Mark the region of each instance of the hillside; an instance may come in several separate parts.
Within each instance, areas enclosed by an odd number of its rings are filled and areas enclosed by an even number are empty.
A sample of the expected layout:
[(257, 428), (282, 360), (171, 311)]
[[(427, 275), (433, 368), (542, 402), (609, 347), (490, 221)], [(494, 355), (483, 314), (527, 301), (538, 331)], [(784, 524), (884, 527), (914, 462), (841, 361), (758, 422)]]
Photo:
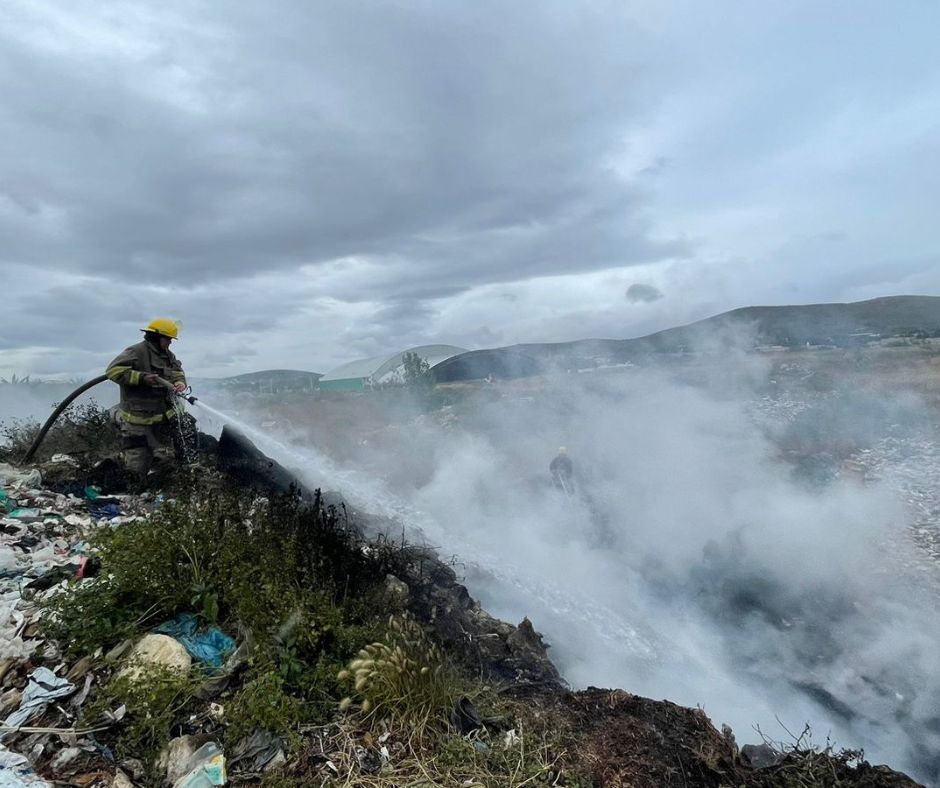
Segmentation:
[[(859, 346), (875, 340), (894, 337), (940, 336), (940, 296), (895, 296), (858, 302), (783, 306), (755, 306), (736, 309), (683, 326), (668, 329), (641, 337), (622, 340), (590, 339), (559, 343), (518, 344), (498, 351), (512, 350), (544, 363), (580, 364), (615, 363), (634, 361), (653, 354), (694, 352), (708, 349), (717, 342), (724, 346), (733, 339), (746, 347), (773, 346)], [(476, 367), (480, 366), (482, 359), (476, 359)]]

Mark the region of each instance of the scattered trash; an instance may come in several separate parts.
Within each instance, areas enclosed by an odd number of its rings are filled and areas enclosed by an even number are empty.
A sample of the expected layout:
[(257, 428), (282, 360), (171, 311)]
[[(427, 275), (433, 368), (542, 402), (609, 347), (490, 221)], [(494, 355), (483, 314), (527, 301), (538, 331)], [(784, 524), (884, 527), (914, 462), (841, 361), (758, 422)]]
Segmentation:
[(25, 787), (38, 788), (45, 786), (51, 788), (51, 784), (36, 775), (29, 761), (25, 756), (11, 752), (0, 746), (0, 788), (21, 788)]
[(38, 488), (42, 483), (41, 473), (36, 469), (32, 469), (28, 471), (22, 471), (17, 469), (11, 465), (4, 463), (0, 463), (0, 484), (17, 486), (31, 488)]
[(0, 713), (7, 713), (12, 710), (19, 707), (22, 700), (22, 693), (17, 688), (12, 688), (0, 695)]
[(106, 772), (100, 771), (95, 771), (79, 775), (75, 775), (70, 778), (70, 784), (83, 788), (94, 785), (110, 779), (110, 775)]
[(457, 702), (451, 712), (450, 719), (452, 725), (457, 729), (460, 734), (465, 735), (482, 728), (484, 724), (482, 719), (470, 700), (466, 697), (461, 697)]
[(760, 769), (769, 768), (776, 765), (783, 759), (783, 755), (766, 743), (758, 745), (751, 745), (749, 744), (742, 746), (740, 751), (741, 755), (750, 765), (756, 769)]
[[(68, 680), (57, 676), (46, 667), (39, 667), (34, 670), (29, 679), (29, 683), (23, 694), (19, 709), (4, 720), (4, 728), (17, 728), (44, 710), (53, 700), (67, 696), (73, 692), (75, 688)], [(1, 730), (0, 735), (0, 741), (8, 734), (10, 730)]]
[(354, 752), (360, 769), (364, 774), (371, 774), (379, 771), (383, 764), (381, 757), (374, 749), (364, 747), (356, 744)]
[(211, 627), (199, 633), (196, 618), (191, 613), (181, 613), (172, 621), (167, 622), (155, 628), (153, 632), (172, 636), (184, 646), (190, 656), (216, 669), (220, 668), (224, 661), (224, 657), (235, 650), (235, 641), (217, 628)]
[(121, 511), (120, 506), (116, 503), (99, 503), (97, 500), (94, 505), (89, 505), (89, 513), (96, 519), (111, 519), (121, 515)]
[(131, 780), (122, 770), (118, 769), (115, 773), (113, 780), (111, 784), (111, 788), (134, 788), (134, 784)]
[(75, 574), (76, 578), (80, 579), (93, 577), (97, 575), (101, 565), (98, 558), (91, 556), (82, 556), (79, 561)]
[(230, 765), (234, 771), (237, 766), (242, 771), (261, 772), (282, 750), (283, 744), (280, 738), (262, 729), (259, 729), (238, 744), (232, 754)]
[(216, 741), (206, 741), (204, 736), (183, 736), (171, 741), (160, 758), (159, 764), (166, 769), (167, 782), (178, 788), (204, 788), (223, 785), (227, 782), (225, 756)]
[(108, 663), (114, 663), (121, 659), (124, 655), (132, 646), (132, 642), (129, 638), (120, 642), (105, 654), (104, 660)]
[(53, 770), (58, 771), (81, 755), (83, 751), (78, 747), (73, 746), (64, 748), (57, 753), (51, 764)]
[(76, 708), (80, 708), (85, 701), (89, 693), (94, 676), (90, 673), (85, 676), (85, 680), (83, 688), (70, 700), (70, 705)]
[(191, 667), (192, 660), (183, 645), (170, 636), (162, 634), (149, 634), (140, 639), (128, 655), (128, 665), (121, 671), (119, 675), (137, 678), (141, 675), (143, 667), (149, 665), (161, 665), (183, 673), (188, 673)]
[(126, 714), (126, 705), (122, 704), (112, 711), (107, 711), (103, 713), (104, 718), (110, 722), (114, 723), (122, 721)]
[(5, 577), (11, 577), (21, 574), (24, 569), (20, 564), (17, 553), (10, 545), (0, 545), (0, 578)]
[[(162, 664), (187, 672), (194, 661), (182, 643), (164, 634), (150, 634), (136, 643), (129, 639), (110, 649), (62, 663), (53, 642), (44, 640), (38, 624), (42, 603), (70, 583), (84, 584), (98, 575), (102, 564), (90, 546), (95, 532), (100, 526), (115, 528), (142, 519), (152, 510), (154, 495), (105, 495), (99, 486), (72, 481), (77, 459), (62, 453), (41, 466), (56, 489), (42, 489), (43, 472), (23, 469), (0, 463), (0, 739), (19, 753), (0, 746), (0, 788), (53, 785), (38, 775), (31, 764), (73, 786), (115, 786), (122, 788), (148, 783), (144, 764), (127, 760), (118, 763), (114, 752), (92, 735), (100, 729), (83, 727), (75, 722), (84, 704), (116, 663), (123, 671), (137, 676), (148, 664)], [(218, 667), (236, 643), (218, 630), (198, 631), (195, 620), (183, 619), (181, 632), (191, 635), (193, 654)], [(211, 753), (197, 762), (187, 763), (175, 779), (187, 778), (187, 788), (218, 784), (225, 765), (221, 753)], [(123, 704), (100, 715), (106, 726), (126, 723), (127, 709)], [(246, 651), (232, 663), (232, 672), (246, 660)], [(220, 692), (231, 677), (220, 674)], [(279, 748), (267, 762), (277, 761)]]
[(505, 733), (502, 740), (503, 745), (505, 749), (510, 749), (515, 747), (521, 743), (521, 739), (515, 729), (511, 729)]
[(136, 758), (126, 758), (120, 762), (120, 769), (129, 774), (132, 779), (137, 781), (141, 781), (145, 778), (147, 770), (143, 761)]
[(43, 513), (41, 509), (35, 508), (17, 508), (9, 512), (8, 517), (26, 522), (32, 522), (43, 519)]

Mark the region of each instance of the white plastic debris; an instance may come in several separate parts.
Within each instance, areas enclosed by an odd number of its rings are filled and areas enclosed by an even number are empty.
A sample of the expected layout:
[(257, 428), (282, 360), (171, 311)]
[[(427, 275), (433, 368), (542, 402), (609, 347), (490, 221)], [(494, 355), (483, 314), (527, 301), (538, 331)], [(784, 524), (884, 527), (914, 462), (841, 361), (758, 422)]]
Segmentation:
[(0, 746), (0, 788), (52, 788), (51, 784), (36, 775), (28, 759), (22, 755), (8, 751)]
[(191, 755), (186, 764), (187, 772), (174, 783), (174, 788), (208, 788), (225, 785), (227, 781), (225, 757), (218, 744), (211, 740), (203, 745)]
[[(67, 696), (75, 690), (75, 686), (65, 679), (57, 676), (44, 666), (35, 669), (29, 678), (29, 683), (23, 694), (19, 709), (8, 717), (4, 722), (5, 726), (14, 728), (22, 725), (34, 716), (42, 712), (52, 701)], [(0, 731), (0, 739), (5, 737), (9, 731)]]
[(156, 634), (148, 634), (139, 640), (132, 650), (128, 658), (128, 664), (119, 674), (137, 678), (143, 672), (143, 668), (148, 665), (161, 665), (182, 673), (188, 673), (191, 667), (191, 658), (184, 647), (176, 640), (168, 635)]

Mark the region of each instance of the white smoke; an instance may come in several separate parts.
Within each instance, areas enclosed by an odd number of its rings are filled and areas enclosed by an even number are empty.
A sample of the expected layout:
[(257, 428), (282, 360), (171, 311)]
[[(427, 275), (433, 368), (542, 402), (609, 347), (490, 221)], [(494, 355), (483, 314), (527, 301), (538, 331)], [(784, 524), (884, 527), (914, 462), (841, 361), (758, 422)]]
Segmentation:
[[(936, 737), (925, 730), (936, 714), (940, 633), (931, 607), (919, 604), (885, 564), (884, 544), (906, 538), (904, 509), (887, 490), (844, 481), (818, 492), (795, 484), (741, 402), (713, 399), (704, 388), (677, 384), (663, 375), (646, 371), (563, 386), (527, 399), (488, 405), (479, 434), (440, 441), (434, 478), (417, 492), (414, 503), (438, 526), (434, 539), (484, 567), (469, 577), (470, 590), (497, 614), (515, 621), (528, 614), (551, 642), (556, 663), (572, 685), (603, 684), (704, 709), (737, 730), (740, 741), (754, 740), (753, 726), (782, 735), (777, 718), (792, 732), (808, 721), (820, 737), (831, 733), (841, 747), (864, 747), (870, 757), (923, 772), (910, 737), (922, 735), (921, 747), (936, 747)], [(580, 473), (576, 500), (525, 477), (529, 474), (547, 479), (547, 464), (557, 444), (565, 444)], [(617, 643), (610, 631), (632, 631), (635, 642)], [(517, 578), (514, 584), (487, 577), (486, 568)], [(899, 709), (910, 719), (906, 729), (894, 725)]]
[[(552, 646), (550, 654), (571, 686), (617, 686), (638, 694), (703, 708), (716, 722), (730, 723), (740, 742), (759, 741), (755, 727), (782, 741), (809, 722), (818, 742), (831, 735), (839, 747), (864, 747), (868, 759), (906, 769), (923, 780), (938, 779), (929, 753), (937, 751), (938, 650), (940, 635), (933, 602), (888, 562), (886, 546), (907, 539), (908, 514), (888, 489), (841, 480), (819, 489), (794, 482), (765, 421), (757, 424), (748, 408), (764, 370), (763, 362), (732, 363), (702, 376), (687, 369), (680, 375), (639, 368), (607, 376), (568, 376), (534, 386), (505, 386), (497, 396), (470, 397), (444, 427), (425, 417), (386, 431), (344, 466), (304, 447), (299, 424), (276, 445), (258, 445), (286, 464), (302, 470), (309, 483), (338, 489), (359, 505), (400, 517), (443, 553), (464, 563), (467, 587), (493, 615), (515, 622), (528, 615)], [(575, 463), (578, 491), (572, 498), (551, 487), (547, 464), (561, 444)], [(372, 469), (385, 467), (395, 488), (374, 478)], [(415, 472), (409, 484), (402, 467)]]

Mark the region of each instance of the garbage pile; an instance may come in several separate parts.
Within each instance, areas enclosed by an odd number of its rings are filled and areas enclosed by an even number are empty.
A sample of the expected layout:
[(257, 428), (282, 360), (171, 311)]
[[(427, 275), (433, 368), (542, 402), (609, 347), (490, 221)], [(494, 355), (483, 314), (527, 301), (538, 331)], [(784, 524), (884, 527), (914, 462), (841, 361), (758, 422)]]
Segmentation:
[[(105, 495), (91, 486), (80, 496), (43, 489), (41, 473), (0, 464), (0, 787), (49, 786), (63, 782), (77, 786), (130, 786), (148, 784), (144, 764), (133, 758), (121, 761), (98, 739), (102, 732), (122, 723), (127, 709), (119, 705), (93, 724), (82, 722), (82, 709), (90, 694), (114, 675), (134, 677), (147, 667), (162, 666), (185, 675), (197, 661), (213, 676), (205, 684), (206, 696), (220, 692), (245, 653), (231, 638), (216, 628), (200, 629), (194, 616), (184, 613), (156, 627), (137, 642), (124, 641), (106, 653), (99, 651), (71, 662), (59, 652), (54, 642), (43, 638), (40, 624), (43, 603), (63, 591), (69, 583), (93, 583), (101, 566), (89, 549), (89, 538), (96, 529), (130, 527), (162, 504), (161, 495)], [(159, 763), (166, 773), (166, 783), (180, 788), (195, 788), (226, 784), (226, 760), (219, 743), (193, 726), (194, 733), (171, 741)], [(257, 756), (258, 742), (247, 742), (248, 758)], [(271, 761), (281, 749), (267, 741)]]
[(903, 501), (909, 517), (909, 527), (905, 539), (896, 539), (882, 546), (893, 559), (892, 568), (900, 567), (916, 580), (916, 585), (928, 588), (940, 600), (940, 483), (940, 441), (929, 435), (925, 436), (897, 437), (889, 436), (858, 452), (850, 460), (858, 467), (861, 480), (867, 484), (879, 484), (891, 490), (899, 500)]
[(42, 489), (42, 479), (38, 470), (20, 471), (8, 465), (0, 464), (0, 667), (0, 671), (7, 672), (15, 661), (28, 659), (41, 647), (45, 660), (55, 659), (54, 646), (34, 639), (37, 629), (39, 602), (58, 591), (62, 583), (72, 578), (91, 578), (97, 573), (98, 562), (88, 551), (88, 538), (94, 529), (103, 525), (114, 527), (140, 519), (148, 504), (145, 499), (128, 496), (103, 496), (95, 487), (86, 488), (83, 498)]

